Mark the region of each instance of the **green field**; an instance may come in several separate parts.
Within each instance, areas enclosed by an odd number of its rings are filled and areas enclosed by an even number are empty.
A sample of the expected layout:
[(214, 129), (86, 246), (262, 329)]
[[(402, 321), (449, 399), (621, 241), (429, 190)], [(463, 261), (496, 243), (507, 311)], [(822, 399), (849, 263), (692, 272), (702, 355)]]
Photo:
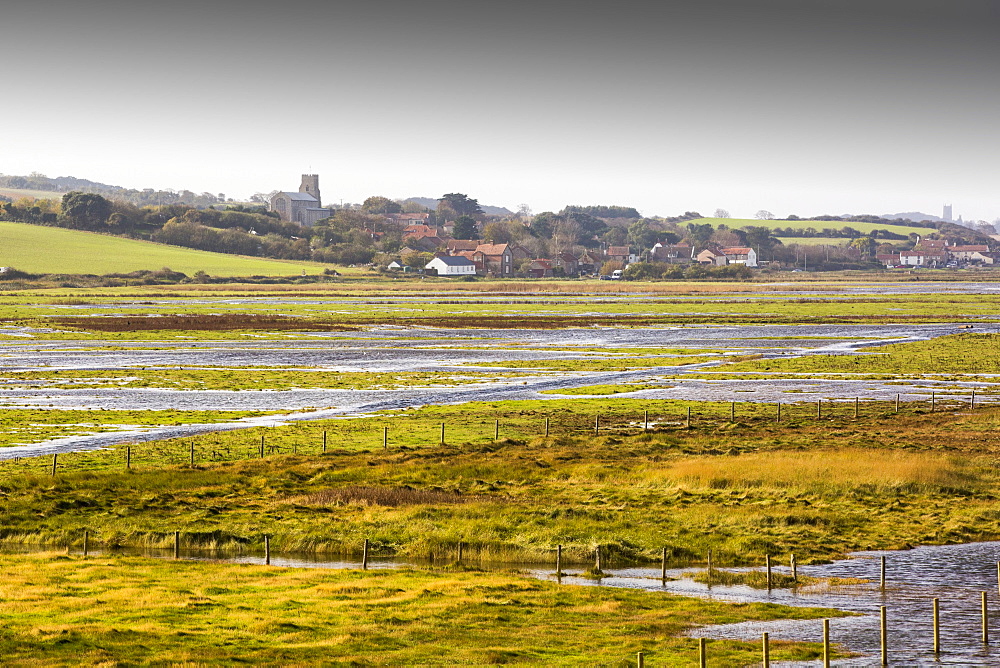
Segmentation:
[(51, 191), (47, 191), (26, 189), (0, 188), (0, 195), (4, 195), (16, 200), (23, 198), (44, 199), (55, 200), (59, 201), (66, 193)]
[(317, 263), (275, 260), (214, 253), (104, 235), (82, 231), (9, 222), (0, 222), (0, 266), (7, 266), (31, 273), (76, 274), (93, 274), (126, 273), (141, 270), (157, 270), (165, 267), (190, 275), (202, 270), (212, 276), (293, 275), (321, 273), (325, 266)]
[(794, 245), (792, 244), (815, 246), (823, 245), (838, 246), (847, 246), (853, 239), (845, 237), (776, 237), (781, 241), (783, 245)]
[[(650, 592), (561, 585), (504, 573), (486, 573), (457, 566), (441, 570), (360, 570), (294, 569), (255, 565), (156, 560), (131, 557), (38, 556), (5, 556), (5, 592), (0, 604), (5, 626), (0, 641), (5, 666), (60, 665), (131, 666), (485, 665), (536, 663), (547, 665), (632, 665), (638, 651), (645, 651), (652, 665), (691, 665), (698, 655), (697, 640), (681, 635), (699, 626), (748, 620), (805, 619), (845, 616), (838, 611), (764, 604), (729, 604)], [(749, 665), (759, 655), (758, 643), (713, 639), (706, 650), (712, 665)], [(819, 643), (772, 642), (773, 659), (784, 661), (814, 661), (821, 655)]]
[(717, 227), (721, 224), (733, 229), (737, 229), (748, 226), (767, 227), (772, 229), (779, 228), (805, 229), (813, 228), (819, 231), (827, 228), (839, 230), (845, 227), (850, 227), (863, 233), (870, 232), (877, 229), (881, 229), (904, 235), (913, 234), (925, 235), (935, 232), (935, 228), (886, 224), (882, 223), (877, 224), (862, 222), (803, 220), (792, 221), (786, 220), (771, 220), (720, 218), (700, 218), (686, 222), (694, 224), (710, 224)]

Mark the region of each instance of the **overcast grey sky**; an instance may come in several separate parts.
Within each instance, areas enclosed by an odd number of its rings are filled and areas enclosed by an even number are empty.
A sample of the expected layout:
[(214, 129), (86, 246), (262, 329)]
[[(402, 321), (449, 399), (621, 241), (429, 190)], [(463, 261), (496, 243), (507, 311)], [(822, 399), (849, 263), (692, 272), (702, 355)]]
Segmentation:
[(874, 213), (919, 210), (938, 215), (946, 202), (967, 219), (1000, 217), (996, 162), (1000, 125), (1000, 1), (710, 0), (686, 2), (394, 1), (257, 3), (233, 0), (177, 0), (152, 4), (111, 0), (6, 0), (1, 11), (7, 95), (0, 105), (0, 172), (77, 176), (130, 187), (185, 188), (245, 198), (254, 192), (297, 188), (300, 173), (319, 172), (325, 201), (359, 201), (371, 194), (436, 197), (455, 190), (514, 210), (523, 201), (537, 212), (574, 204), (633, 204), (646, 215), (674, 215), (689, 209), (708, 214), (720, 207), (747, 218), (763, 207), (777, 214)]

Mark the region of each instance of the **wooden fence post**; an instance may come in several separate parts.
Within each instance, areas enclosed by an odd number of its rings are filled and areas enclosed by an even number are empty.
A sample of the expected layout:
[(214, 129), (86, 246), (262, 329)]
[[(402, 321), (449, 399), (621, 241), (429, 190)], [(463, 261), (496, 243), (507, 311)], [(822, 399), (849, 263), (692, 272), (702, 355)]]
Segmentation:
[(686, 428), (690, 430), (691, 424), (691, 408), (687, 406), (686, 417)]
[(193, 440), (190, 443), (190, 465), (193, 467), (195, 464), (195, 446)]
[(644, 410), (644, 425), (643, 429), (644, 431), (648, 431), (648, 423), (649, 425), (648, 416), (648, 410)]
[[(84, 533), (83, 544), (83, 556), (86, 557), (88, 556), (89, 548), (89, 531), (85, 529)], [(984, 595), (984, 601), (985, 599), (985, 593)]]
[(859, 416), (859, 398), (857, 397), (855, 398), (854, 407), (854, 417), (856, 420)]
[(322, 452), (325, 453), (327, 452), (327, 431), (325, 430), (323, 431), (322, 446)]
[(940, 650), (940, 636), (939, 613), (939, 599), (934, 597), (932, 605), (933, 625), (933, 654), (939, 654)]
[(270, 539), (269, 535), (264, 535), (265, 549), (265, 565), (270, 565), (271, 561), (270, 548)]
[(174, 531), (174, 559), (180, 559), (180, 531)]
[(707, 659), (706, 638), (699, 638), (699, 664), (700, 668), (706, 668), (707, 664)]
[(883, 591), (886, 586), (886, 558), (884, 555), (880, 557), (880, 587)]
[(549, 417), (545, 417), (545, 437), (548, 438), (550, 433)]
[(821, 400), (817, 400), (817, 418), (820, 419), (822, 418), (822, 400), (820, 399)]
[(57, 465), (58, 454), (54, 453), (52, 457), (51, 471), (51, 475), (54, 476), (56, 475)]
[(735, 422), (735, 401), (731, 401), (731, 421)]
[(766, 556), (766, 582), (768, 590), (772, 589), (772, 573), (771, 558), (768, 553)]
[(445, 423), (443, 422), (441, 423), (440, 434), (440, 445), (445, 445)]
[(796, 558), (793, 552), (790, 556), (790, 565), (793, 582), (797, 582), (797, 565)]
[(264, 459), (265, 453), (265, 437), (262, 433), (260, 440), (259, 453), (260, 451), (260, 458)]
[(707, 568), (709, 579), (710, 581), (713, 568), (712, 563), (712, 551), (710, 548), (707, 552)]
[(823, 664), (824, 668), (830, 668), (831, 657), (830, 646), (829, 619), (823, 619)]
[(383, 428), (383, 449), (385, 450), (387, 449), (388, 437), (388, 427), (386, 426), (384, 427)]
[(595, 549), (595, 572), (602, 572), (602, 564), (600, 544)]
[(981, 594), (981, 605), (982, 627), (982, 642), (985, 644), (989, 642), (988, 617), (987, 596), (987, 592), (983, 591)]
[(936, 407), (936, 396), (934, 391), (932, 389), (931, 396), (931, 412), (934, 412)]
[(976, 396), (975, 389), (972, 389), (971, 399), (970, 404), (970, 410), (974, 410), (975, 406), (975, 400)]
[(458, 545), (458, 558), (457, 560), (460, 564), (463, 560), (464, 548), (464, 542), (460, 541)]
[(886, 606), (880, 606), (880, 629), (881, 651), (881, 666), (885, 667), (888, 666), (887, 641), (887, 611)]
[(499, 440), (499, 426), (500, 422), (498, 418), (495, 421), (494, 440)]
[(897, 414), (899, 413), (900, 401), (900, 394), (898, 393), (896, 394), (895, 405), (895, 413)]
[(561, 578), (562, 574), (561, 564), (562, 546), (561, 544), (557, 545), (556, 562), (556, 572), (557, 578)]
[(369, 544), (369, 539), (365, 538), (363, 543), (362, 566), (362, 570), (367, 570), (368, 566)]
[(780, 402), (776, 402), (776, 410), (777, 408), (776, 417), (776, 423), (780, 423), (781, 417), (781, 404)]
[(766, 632), (762, 632), (762, 662), (763, 668), (770, 668), (769, 638), (769, 634)]
[(595, 423), (594, 428), (595, 432), (595, 436), (599, 436), (600, 424), (600, 416), (598, 413), (595, 417)]
[(661, 582), (665, 583), (666, 579), (667, 563), (667, 549), (665, 545), (662, 549), (661, 564)]
[(126, 450), (126, 469), (130, 470), (131, 466), (131, 447), (127, 445)]

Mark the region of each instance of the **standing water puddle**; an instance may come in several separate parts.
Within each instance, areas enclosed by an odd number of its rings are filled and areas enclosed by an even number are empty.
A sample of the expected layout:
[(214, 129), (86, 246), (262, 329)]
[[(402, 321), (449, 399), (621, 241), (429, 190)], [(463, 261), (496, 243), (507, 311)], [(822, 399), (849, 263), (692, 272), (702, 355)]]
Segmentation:
[[(706, 586), (683, 576), (693, 569), (667, 569), (668, 581), (660, 582), (660, 568), (609, 569), (610, 575), (596, 581), (572, 575), (561, 578), (562, 584), (641, 589), (738, 603), (763, 602), (793, 606), (837, 608), (857, 615), (830, 619), (831, 642), (862, 656), (834, 661), (833, 666), (877, 666), (880, 649), (879, 606), (887, 607), (889, 664), (911, 666), (1000, 666), (1000, 598), (997, 594), (1000, 541), (958, 545), (919, 547), (909, 551), (852, 553), (853, 558), (822, 565), (799, 566), (798, 574), (820, 578), (852, 578), (868, 580), (868, 584), (810, 588), (762, 590), (743, 586)], [(763, 631), (773, 640), (822, 642), (822, 620), (779, 620), (711, 626), (693, 630), (689, 636), (759, 642)], [(314, 554), (272, 555), (271, 565), (281, 567), (342, 569), (362, 567), (359, 560), (326, 558)], [(263, 564), (265, 559), (259, 555), (232, 556), (207, 551), (181, 550), (181, 559)], [(553, 564), (476, 564), (490, 568), (514, 568), (541, 580), (555, 580)], [(941, 651), (936, 657), (932, 652), (932, 599), (940, 599)], [(372, 558), (367, 567), (374, 569), (426, 566), (421, 560)], [(980, 596), (987, 591), (991, 620), (989, 624), (991, 643), (981, 643)], [(172, 550), (116, 550), (120, 554), (172, 559)], [(880, 590), (880, 555), (887, 558), (886, 590)], [(781, 665), (821, 665), (819, 661)], [(582, 568), (573, 566), (568, 572), (579, 572)]]

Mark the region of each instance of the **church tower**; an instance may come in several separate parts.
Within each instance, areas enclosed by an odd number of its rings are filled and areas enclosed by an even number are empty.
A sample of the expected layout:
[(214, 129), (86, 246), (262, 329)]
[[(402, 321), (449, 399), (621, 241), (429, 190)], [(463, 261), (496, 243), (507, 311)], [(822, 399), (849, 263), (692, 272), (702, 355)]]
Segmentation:
[(317, 208), (322, 206), (319, 184), (319, 177), (315, 174), (303, 174), (299, 192), (309, 194), (316, 198), (317, 202), (316, 206)]

